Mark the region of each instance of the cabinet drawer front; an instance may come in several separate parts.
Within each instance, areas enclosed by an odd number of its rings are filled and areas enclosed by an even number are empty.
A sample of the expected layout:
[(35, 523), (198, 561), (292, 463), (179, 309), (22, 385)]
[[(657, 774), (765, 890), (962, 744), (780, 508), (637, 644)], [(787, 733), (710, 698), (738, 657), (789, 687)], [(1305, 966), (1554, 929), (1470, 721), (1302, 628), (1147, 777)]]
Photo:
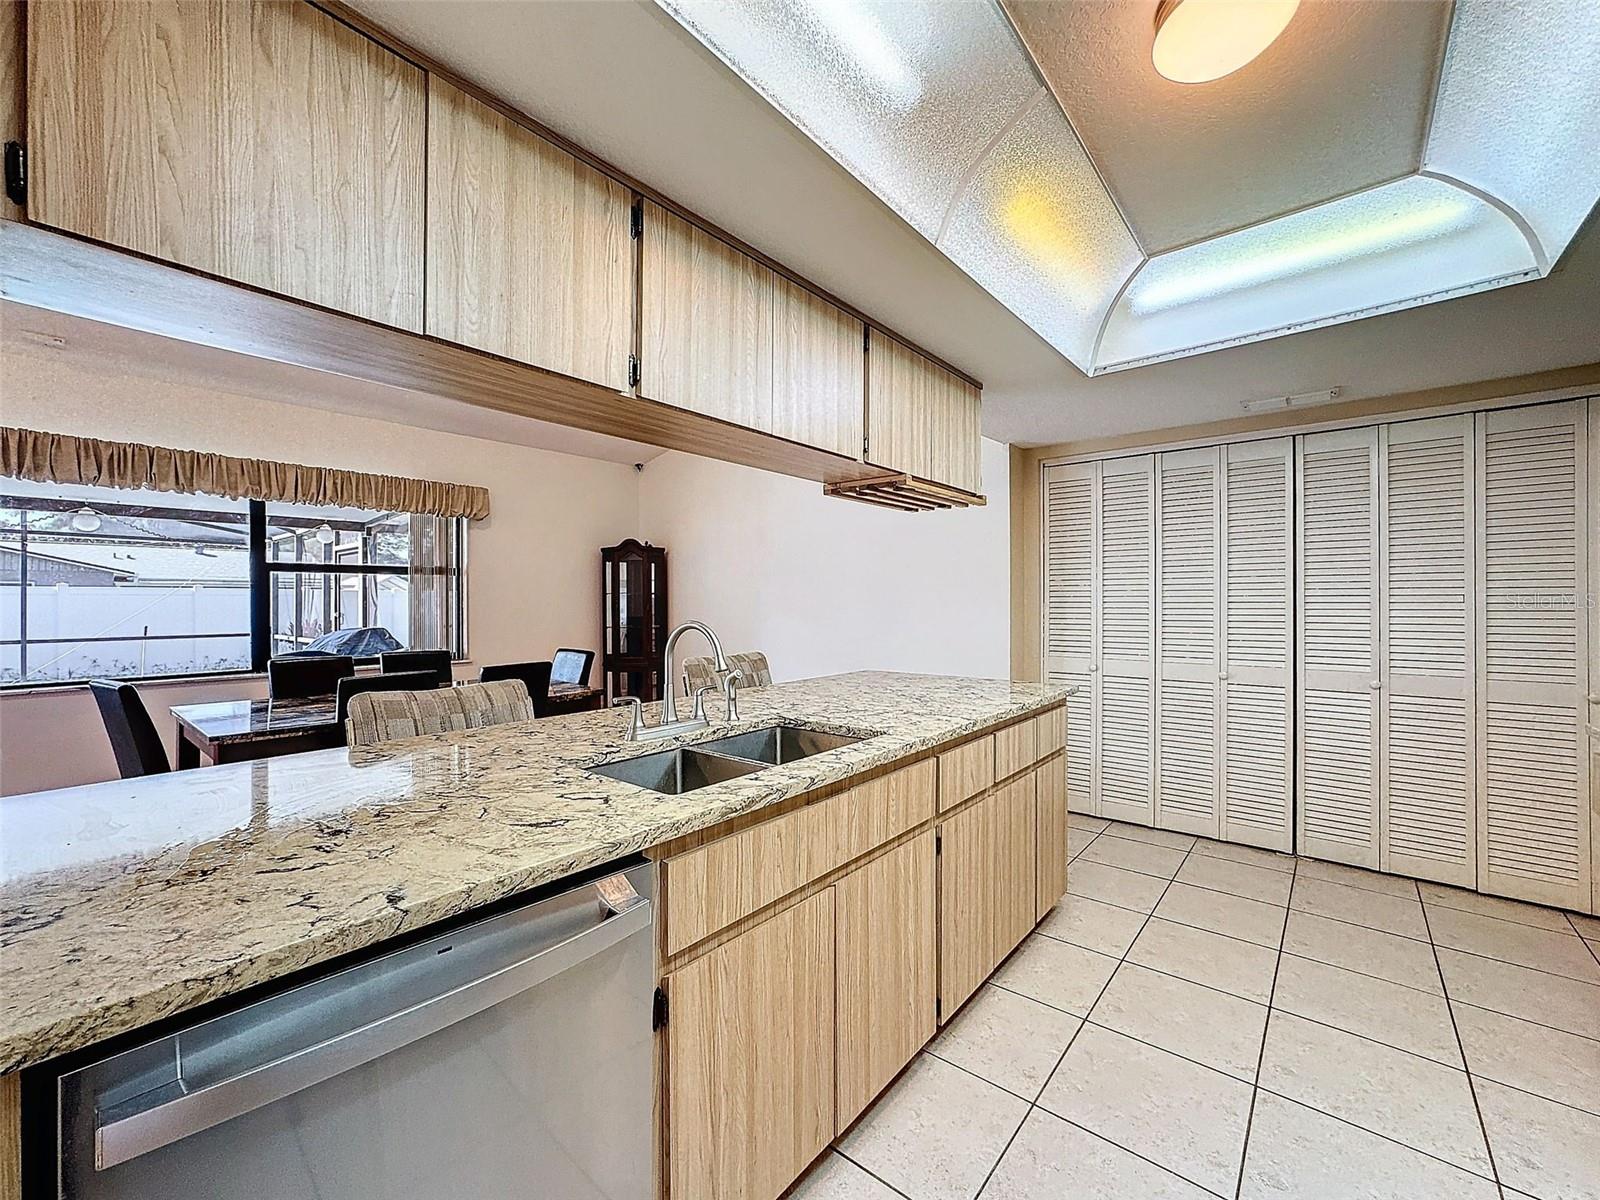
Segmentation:
[(1003, 780), (1033, 764), (1038, 759), (1037, 740), (1038, 729), (1035, 719), (1027, 719), (997, 731), (993, 736), (994, 750), (994, 779)]
[(1036, 757), (1042, 759), (1059, 750), (1064, 749), (1066, 736), (1066, 709), (1064, 704), (1052, 709), (1034, 719), (1036, 734)]
[(994, 781), (995, 753), (993, 737), (985, 736), (940, 754), (938, 760), (939, 810), (944, 811), (988, 788)]
[(672, 1015), (667, 1027), (667, 1161), (671, 1196), (678, 1200), (774, 1200), (834, 1137), (835, 997), (835, 889), (828, 888), (753, 928), (666, 977)]
[(936, 766), (931, 758), (666, 861), (663, 865), (667, 954), (676, 953), (871, 850), (933, 815)]

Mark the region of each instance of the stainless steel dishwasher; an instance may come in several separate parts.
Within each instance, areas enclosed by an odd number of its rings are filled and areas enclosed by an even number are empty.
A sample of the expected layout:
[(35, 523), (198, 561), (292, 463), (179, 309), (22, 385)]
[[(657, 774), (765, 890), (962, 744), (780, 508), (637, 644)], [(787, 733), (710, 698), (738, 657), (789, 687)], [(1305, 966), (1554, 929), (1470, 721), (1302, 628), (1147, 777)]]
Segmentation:
[(55, 1077), (57, 1194), (65, 1200), (171, 1200), (398, 1200), (453, 1197), (570, 1200), (644, 1200), (652, 1188), (653, 868), (642, 862), (305, 983)]

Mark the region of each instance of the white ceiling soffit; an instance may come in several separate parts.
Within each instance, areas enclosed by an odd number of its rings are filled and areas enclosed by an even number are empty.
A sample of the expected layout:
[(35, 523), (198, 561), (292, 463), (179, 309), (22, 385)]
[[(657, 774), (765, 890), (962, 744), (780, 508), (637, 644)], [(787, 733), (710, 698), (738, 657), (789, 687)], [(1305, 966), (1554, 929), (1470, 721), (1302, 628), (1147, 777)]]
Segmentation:
[[(1463, 0), (1407, 4), (1307, 1), (1281, 41), (1233, 77), (1191, 89), (1159, 79), (1147, 57), (1154, 2), (1010, 2), (1055, 89), (1050, 89), (995, 0), (656, 0), (661, 6), (925, 237), (1087, 375), (1104, 374), (1536, 279), (1549, 273), (1600, 194), (1600, 23), (1593, 0)], [(1299, 119), (1253, 150), (1268, 113), (1333, 111), (1332, 135)], [(1090, 105), (1101, 90), (1070, 84), (1068, 63), (1131, 92), (1119, 105)], [(1175, 130), (1150, 132), (1161, 103), (1210, 107), (1174, 117)], [(1205, 154), (1173, 169), (1159, 143), (1165, 137)], [(1450, 23), (1442, 67), (1437, 38), (1447, 15)], [(1132, 137), (1146, 138), (1143, 155), (1127, 153)], [(1131, 71), (1145, 72), (1149, 86), (1125, 83)], [(1353, 61), (1357, 87), (1340, 74)]]

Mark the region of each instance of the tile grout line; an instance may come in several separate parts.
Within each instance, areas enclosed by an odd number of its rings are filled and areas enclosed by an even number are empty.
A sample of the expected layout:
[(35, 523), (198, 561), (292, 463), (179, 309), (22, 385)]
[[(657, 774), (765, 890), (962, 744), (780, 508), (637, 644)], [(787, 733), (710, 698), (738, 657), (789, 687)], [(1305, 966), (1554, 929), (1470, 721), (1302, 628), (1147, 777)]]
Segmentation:
[[(1278, 953), (1274, 965), (1273, 979), (1268, 998), (1266, 1018), (1263, 1025), (1261, 1045), (1258, 1051), (1258, 1060), (1254, 1078), (1242, 1145), (1234, 1196), (1235, 1200), (1241, 1198), (1253, 1127), (1254, 1113), (1261, 1090), (1261, 1074), (1264, 1063), (1266, 1040), (1276, 997), (1276, 986), (1284, 952), (1283, 945), (1287, 937), (1288, 910), (1286, 910), (1284, 924), (1280, 934)], [(1291, 876), (1290, 900), (1299, 877), (1299, 859), (1296, 855)]]
[[(1127, 955), (1154, 916), (1154, 910), (1171, 886), (1173, 880), (1169, 879), (1149, 913), (1144, 914), (1144, 919), (1118, 960), (1117, 965), (1108, 975), (1106, 980), (1097, 994), (1093, 1002), (1086, 1007), (1085, 1015), (1081, 1018), (1079, 1026), (1075, 1031), (1064, 1048), (1055, 1065), (1047, 1076), (1039, 1094), (1041, 1097), (1048, 1088), (1049, 1083), (1059, 1069), (1066, 1056), (1077, 1039), (1081, 1035), (1083, 1028), (1091, 1023), (1090, 1018), (1105, 992), (1127, 961)], [(1028, 1110), (1024, 1114), (1022, 1120), (1007, 1141), (1005, 1146), (988, 1171), (976, 1195), (977, 1200), (981, 1200), (983, 1193), (987, 1188), (994, 1175), (1010, 1150), (1021, 1130), (1035, 1110), (1041, 1108), (1036, 1097), (1034, 1101), (1030, 1102)], [(1195, 839), (1184, 853), (1184, 858), (1177, 869), (1182, 870), (1183, 863), (1187, 862), (1189, 855), (1193, 853), (1194, 847), (1199, 842)], [(1109, 1139), (1101, 1138), (1131, 1154), (1135, 1152), (1130, 1151)], [(1179, 1175), (1175, 1172), (1168, 1172), (1179, 1178), (1183, 1179), (1187, 1182), (1194, 1183), (1188, 1177)], [(1042, 1109), (1049, 1115), (1055, 1118), (1056, 1114), (1047, 1109)], [(1036, 925), (1033, 930), (1038, 930)], [(1033, 936), (1031, 930), (1029, 936)], [(1202, 1190), (1210, 1190), (1202, 1188)], [(1141, 1157), (1135, 1154), (1136, 1157)]]
[(1474, 1108), (1479, 1124), (1494, 1183), (1504, 1196), (1504, 1188), (1494, 1150), (1477, 1092), (1477, 1085), (1459, 1028), (1450, 995), (1449, 988), (1439, 961), (1438, 947), (1433, 938), (1425, 905), (1423, 919), (1429, 934), (1429, 944), (1441, 987), (1444, 991), (1446, 1010), (1461, 1058)]
[[(913, 1200), (909, 1195), (880, 1177), (858, 1161), (852, 1158), (836, 1145), (831, 1147), (831, 1152), (835, 1153), (872, 1179), (879, 1183), (895, 1195), (905, 1200)], [(785, 1194), (785, 1200), (793, 1195), (794, 1189)], [(806, 1178), (815, 1173), (810, 1171)]]

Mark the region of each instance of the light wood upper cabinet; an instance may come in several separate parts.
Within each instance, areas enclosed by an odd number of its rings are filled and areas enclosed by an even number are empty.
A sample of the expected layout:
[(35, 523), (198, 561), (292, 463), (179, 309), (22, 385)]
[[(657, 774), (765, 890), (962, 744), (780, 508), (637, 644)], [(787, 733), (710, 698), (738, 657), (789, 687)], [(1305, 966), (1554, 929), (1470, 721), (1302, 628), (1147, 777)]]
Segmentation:
[(979, 391), (890, 336), (873, 333), (868, 357), (867, 462), (976, 493), (981, 491)]
[(865, 375), (864, 329), (862, 322), (789, 280), (774, 274), (773, 395), (771, 433), (855, 459), (861, 458), (863, 432)]
[(837, 931), (837, 1079), (836, 1126), (841, 1134), (933, 1035), (936, 1027), (936, 910), (934, 838), (929, 830), (843, 877), (835, 887)]
[(672, 1200), (773, 1200), (835, 1137), (835, 892), (829, 887), (738, 936), (666, 978), (671, 1014), (667, 1027), (667, 1170)]
[(425, 105), (423, 72), (309, 4), (178, 0), (158, 4), (78, 0), (28, 6), (29, 216), (36, 222), (411, 331), (422, 329)]
[(634, 303), (630, 192), (615, 181), (434, 75), (428, 81), (427, 333), (452, 341), (620, 390), (627, 390)]
[(657, 205), (646, 203), (641, 264), (641, 394), (655, 400), (770, 433), (773, 423), (773, 310), (776, 276), (771, 270)]
[[(25, 44), (23, 23), (24, 7), (22, 0), (0, 0), (0, 143), (25, 140), (25, 95), (24, 70)], [(0, 192), (0, 216), (18, 220), (22, 215), (21, 209)]]

